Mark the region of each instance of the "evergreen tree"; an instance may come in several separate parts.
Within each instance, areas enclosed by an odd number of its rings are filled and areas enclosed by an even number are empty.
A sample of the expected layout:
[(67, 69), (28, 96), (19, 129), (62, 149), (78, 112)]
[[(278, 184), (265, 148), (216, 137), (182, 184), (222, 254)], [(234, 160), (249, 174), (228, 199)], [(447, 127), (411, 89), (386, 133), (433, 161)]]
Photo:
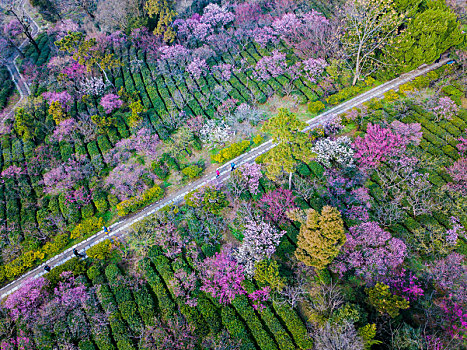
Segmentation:
[(313, 209), (302, 210), (296, 209), (292, 210), (287, 213), (290, 219), (301, 222), (301, 226), (296, 249), (295, 256), (306, 265), (314, 267), (318, 269), (324, 269), (339, 253), (340, 249), (346, 241), (346, 237), (344, 233), (344, 227), (340, 212), (336, 208), (329, 206), (325, 206), (322, 210), (321, 214)]

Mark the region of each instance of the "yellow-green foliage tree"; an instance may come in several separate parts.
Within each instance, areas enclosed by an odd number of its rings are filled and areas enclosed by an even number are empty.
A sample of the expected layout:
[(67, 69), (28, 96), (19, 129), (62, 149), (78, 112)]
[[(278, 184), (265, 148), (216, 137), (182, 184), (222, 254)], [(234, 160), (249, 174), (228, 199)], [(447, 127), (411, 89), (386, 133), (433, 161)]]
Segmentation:
[(95, 38), (86, 39), (83, 33), (79, 32), (71, 32), (61, 39), (55, 42), (55, 44), (59, 49), (61, 51), (70, 53), (75, 60), (80, 64), (86, 66), (89, 71), (96, 66), (103, 74), (107, 83), (113, 86), (113, 85), (107, 75), (106, 70), (119, 67), (123, 64), (119, 60), (115, 58), (113, 53), (104, 53), (99, 50), (93, 48), (98, 44)]
[(295, 253), (296, 258), (309, 266), (312, 266), (320, 270), (325, 268), (338, 254), (342, 246), (346, 240), (343, 221), (340, 213), (336, 208), (329, 206), (324, 206), (321, 212), (321, 214), (313, 209), (301, 210), (297, 208), (286, 213), (290, 219), (301, 222), (301, 226)]
[(157, 17), (157, 23), (153, 33), (156, 35), (161, 35), (164, 41), (170, 43), (175, 39), (175, 33), (171, 25), (173, 20), (177, 14), (173, 9), (173, 4), (171, 1), (163, 0), (147, 0), (145, 4), (145, 9), (151, 18)]
[(274, 180), (284, 172), (289, 173), (289, 188), (291, 188), (291, 180), (292, 176), (300, 162), (308, 162), (313, 156), (311, 140), (307, 134), (301, 131), (307, 126), (306, 122), (299, 121), (295, 114), (291, 113), (288, 109), (280, 108), (277, 115), (272, 118), (263, 125), (262, 131), (270, 134), (276, 146), (263, 156), (262, 160), (265, 165), (266, 174), (270, 179)]
[(15, 113), (15, 119), (14, 126), (16, 130), (23, 140), (27, 140), (34, 139), (35, 135), (35, 125), (33, 116), (30, 113), (26, 112), (24, 108), (18, 108)]
[(409, 302), (405, 299), (399, 296), (392, 294), (389, 290), (389, 286), (385, 284), (378, 282), (374, 287), (367, 290), (369, 297), (369, 303), (375, 307), (377, 311), (383, 314), (387, 314), (393, 318), (399, 315), (400, 310), (409, 308)]

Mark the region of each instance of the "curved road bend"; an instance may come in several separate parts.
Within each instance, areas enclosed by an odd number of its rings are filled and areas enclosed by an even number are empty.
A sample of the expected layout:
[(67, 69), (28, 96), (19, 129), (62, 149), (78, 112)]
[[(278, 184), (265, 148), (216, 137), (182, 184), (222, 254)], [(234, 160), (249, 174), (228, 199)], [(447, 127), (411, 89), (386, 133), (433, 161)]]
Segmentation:
[[(181, 202), (186, 194), (212, 181), (216, 181), (216, 174), (213, 172), (206, 175), (200, 179), (186, 186), (182, 189), (134, 214), (119, 221), (110, 226), (111, 232), (107, 235), (101, 231), (84, 241), (79, 243), (56, 256), (7, 285), (0, 289), (0, 299), (4, 298), (11, 293), (18, 289), (25, 280), (31, 278), (36, 278), (45, 274), (43, 266), (47, 264), (52, 268), (62, 264), (73, 257), (73, 249), (83, 252), (92, 246), (110, 237), (120, 237), (125, 235), (128, 228), (133, 224), (153, 214), (161, 208), (167, 205)], [(447, 63), (451, 59), (444, 59), (439, 62), (431, 65), (425, 66), (404, 74), (397, 78), (372, 89), (319, 115), (308, 121), (308, 125), (304, 130), (309, 130), (315, 127), (323, 124), (332, 118), (335, 114), (339, 114), (349, 110), (373, 98), (383, 96), (384, 93), (392, 89), (395, 89), (413, 79), (439, 67)], [(247, 163), (252, 163), (255, 158), (274, 147), (273, 141), (269, 141), (232, 160), (238, 166)], [(221, 174), (217, 181), (224, 182), (230, 178), (230, 161), (219, 168)]]
[[(5, 119), (10, 118), (13, 114), (15, 109), (22, 101), (24, 97), (29, 96), (31, 92), (28, 85), (26, 81), (20, 72), (16, 64), (16, 60), (20, 54), (15, 51), (6, 60), (5, 64), (20, 95), (20, 99), (18, 101), (15, 105), (11, 107), (10, 111), (4, 115), (3, 120), (0, 120), (1, 123)], [(20, 0), (19, 6), (24, 13), (28, 18), (31, 24), (32, 28), (32, 34), (35, 38), (39, 33), (39, 26), (34, 20), (27, 12), (24, 7), (25, 5), (25, 0)], [(24, 48), (29, 42), (27, 38), (19, 46), (20, 50)]]

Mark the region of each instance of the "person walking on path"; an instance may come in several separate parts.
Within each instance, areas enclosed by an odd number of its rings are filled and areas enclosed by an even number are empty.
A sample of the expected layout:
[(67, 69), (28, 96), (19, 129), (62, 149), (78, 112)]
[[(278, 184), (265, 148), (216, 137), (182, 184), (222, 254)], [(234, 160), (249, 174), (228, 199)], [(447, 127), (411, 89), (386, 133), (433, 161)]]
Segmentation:
[(235, 168), (236, 165), (233, 161), (231, 164), (231, 170), (232, 172)]
[(46, 265), (45, 264), (44, 269), (46, 272), (50, 272), (51, 270), (50, 266)]
[(73, 250), (73, 252), (76, 257), (82, 258), (85, 256), (81, 254), (80, 254), (75, 247)]
[(220, 175), (220, 172), (218, 168), (216, 171), (216, 177), (217, 179)]
[(108, 228), (104, 225), (103, 228), (104, 233), (106, 234), (110, 233), (109, 232)]

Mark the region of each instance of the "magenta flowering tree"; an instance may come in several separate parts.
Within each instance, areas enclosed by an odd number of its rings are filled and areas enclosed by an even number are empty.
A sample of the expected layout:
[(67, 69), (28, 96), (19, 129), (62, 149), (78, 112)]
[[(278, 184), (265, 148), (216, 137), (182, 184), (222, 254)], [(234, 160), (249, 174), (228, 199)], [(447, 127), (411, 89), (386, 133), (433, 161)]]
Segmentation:
[(63, 141), (72, 142), (74, 141), (74, 136), (77, 126), (76, 127), (76, 122), (73, 118), (69, 118), (60, 122), (60, 124), (56, 126), (51, 137), (51, 139), (56, 141), (59, 142)]
[(237, 262), (243, 266), (244, 271), (248, 276), (252, 277), (254, 273), (255, 264), (262, 260), (271, 258), (280, 242), (280, 238), (287, 232), (278, 230), (268, 223), (262, 221), (260, 222), (247, 219), (243, 233), (243, 240), (241, 245), (235, 253), (234, 255)]
[(86, 67), (80, 64), (76, 61), (72, 61), (71, 64), (70, 64), (62, 68), (61, 74), (65, 75), (68, 79), (83, 79), (86, 73)]
[(147, 185), (143, 180), (143, 175), (149, 179), (154, 177), (145, 166), (135, 161), (130, 160), (129, 162), (117, 165), (109, 174), (105, 180), (105, 185), (110, 188), (110, 191), (120, 199), (125, 200), (147, 189)]
[(355, 150), (355, 157), (362, 168), (373, 168), (378, 166), (381, 162), (385, 161), (387, 157), (399, 154), (405, 149), (405, 143), (404, 139), (401, 135), (393, 133), (391, 130), (382, 127), (376, 124), (369, 123), (367, 127), (367, 131), (364, 137), (357, 137), (353, 143), (353, 147)]
[(49, 104), (53, 103), (54, 102), (59, 102), (62, 107), (66, 110), (69, 110), (72, 99), (71, 95), (66, 91), (61, 91), (63, 92), (47, 92), (43, 93), (43, 96)]
[(261, 209), (262, 209), (268, 219), (273, 221), (277, 223), (285, 223), (288, 219), (285, 212), (296, 208), (295, 201), (294, 203), (295, 197), (291, 190), (280, 188), (269, 192), (263, 195), (263, 196), (257, 205)]
[(21, 319), (25, 322), (33, 322), (36, 317), (38, 316), (36, 310), (48, 299), (48, 293), (46, 289), (49, 281), (42, 277), (39, 278), (27, 280), (19, 289), (11, 294), (5, 301), (4, 305), (10, 312), (11, 317), (15, 320)]
[(4, 183), (4, 179), (7, 178), (16, 178), (20, 176), (21, 175), (26, 173), (26, 171), (22, 169), (22, 168), (15, 165), (12, 165), (10, 166), (1, 172), (1, 178), (2, 176), (1, 182)]
[(175, 45), (167, 46), (163, 46), (159, 48), (160, 56), (160, 60), (164, 60), (168, 62), (172, 67), (176, 66), (180, 66), (184, 67), (189, 60), (190, 56), (190, 50), (181, 45), (177, 44)]
[(457, 302), (450, 297), (443, 300), (440, 304), (441, 309), (444, 313), (444, 327), (451, 336), (456, 339), (467, 339), (467, 311), (465, 308), (465, 306)]
[(201, 76), (205, 76), (209, 70), (209, 68), (205, 60), (197, 57), (196, 57), (192, 59), (192, 60), (187, 66), (186, 68), (189, 73), (196, 79), (198, 80)]
[(118, 30), (110, 34), (105, 37), (105, 41), (107, 41), (107, 43), (115, 48), (119, 48), (123, 46), (127, 41), (127, 37), (125, 33), (120, 30)]
[(119, 108), (123, 105), (123, 101), (121, 99), (120, 101), (120, 96), (110, 93), (103, 96), (100, 101), (100, 104), (103, 108), (105, 113), (108, 114), (112, 113), (115, 110)]
[(388, 275), (380, 279), (380, 281), (389, 286), (392, 292), (403, 297), (408, 301), (415, 301), (419, 298), (424, 295), (424, 291), (418, 279), (411, 271), (407, 271), (404, 267), (399, 270), (395, 270), (391, 271)]
[(400, 135), (407, 144), (419, 145), (423, 135), (423, 133), (421, 130), (421, 124), (415, 123), (406, 124), (396, 120), (390, 124), (390, 127), (395, 134)]
[(229, 304), (234, 300), (237, 295), (246, 293), (242, 283), (245, 279), (243, 269), (232, 256), (230, 252), (223, 250), (222, 252), (216, 253), (213, 257), (205, 259), (202, 265), (203, 268), (201, 278), (202, 283), (201, 290), (211, 294), (215, 298), (222, 304)]
[(333, 263), (332, 269), (341, 274), (354, 269), (356, 274), (361, 276), (368, 281), (373, 281), (375, 277), (386, 275), (390, 269), (395, 269), (402, 264), (407, 254), (407, 248), (403, 241), (397, 238), (392, 237), (390, 233), (381, 229), (377, 223), (373, 222), (366, 222), (357, 226), (351, 227), (346, 235), (347, 239), (339, 255)]
[(45, 186), (45, 192), (51, 194), (58, 194), (68, 190), (74, 186), (79, 181), (89, 177), (94, 172), (94, 168), (87, 158), (83, 155), (73, 154), (67, 162), (45, 173), (43, 177), (43, 183)]
[(231, 64), (227, 64), (221, 63), (222, 64), (215, 65), (211, 67), (211, 70), (215, 77), (222, 81), (229, 81), (232, 75), (232, 66)]
[(265, 307), (262, 302), (265, 302), (269, 300), (271, 289), (267, 286), (248, 294), (248, 298), (252, 301), (254, 310), (262, 311)]
[(169, 283), (176, 297), (180, 297), (184, 300), (185, 304), (191, 307), (197, 307), (197, 298), (194, 294), (196, 290), (198, 278), (195, 272), (189, 274), (183, 269), (178, 269), (174, 274), (174, 278)]
[(446, 294), (450, 294), (457, 300), (463, 303), (467, 302), (467, 267), (464, 262), (466, 257), (456, 252), (453, 252), (446, 257), (438, 260), (431, 264), (427, 265), (429, 269), (429, 273), (436, 287), (440, 289)]
[(442, 119), (451, 120), (453, 116), (454, 116), (458, 113), (459, 109), (457, 105), (451, 98), (447, 97), (443, 97), (439, 99), (438, 104), (433, 110), (434, 113), (436, 118), (437, 119), (434, 120), (439, 121)]
[(467, 192), (467, 158), (460, 158), (453, 164), (447, 168), (447, 173), (452, 177), (452, 182), (449, 182), (448, 185), (451, 189), (455, 191), (459, 191), (465, 195)]
[(250, 164), (245, 164), (239, 167), (239, 169), (241, 176), (245, 181), (248, 189), (251, 194), (256, 195), (259, 189), (259, 180), (262, 178), (261, 165), (256, 163)]
[(152, 132), (149, 128), (143, 127), (130, 137), (119, 141), (115, 145), (115, 147), (104, 154), (104, 161), (111, 166), (116, 166), (129, 160), (135, 151), (139, 155), (147, 157), (150, 160), (156, 159), (160, 154), (159, 148), (160, 142), (158, 135)]
[(182, 252), (187, 243), (187, 239), (182, 237), (179, 231), (175, 225), (171, 222), (170, 222), (161, 226), (156, 230), (156, 234), (155, 243), (162, 248), (163, 254), (170, 259), (174, 259), (178, 257)]
[[(461, 154), (467, 155), (467, 137), (461, 137), (458, 139), (459, 143), (458, 142), (457, 146), (459, 153), (459, 154), (463, 155)], [(467, 128), (465, 131), (467, 135)]]
[(271, 56), (264, 56), (257, 62), (253, 72), (255, 78), (262, 81), (266, 81), (284, 74), (287, 68), (286, 59), (285, 61), (286, 56), (285, 54), (278, 51), (279, 50), (274, 50)]
[(87, 190), (84, 186), (82, 186), (77, 189), (72, 189), (68, 192), (64, 193), (65, 201), (65, 202), (70, 203), (72, 203), (79, 209), (91, 203), (92, 199), (92, 188), (91, 190)]
[(19, 330), (18, 335), (10, 338), (9, 339), (5, 339), (0, 342), (0, 349), (3, 350), (33, 350), (35, 349), (34, 344), (34, 343), (26, 334), (23, 330)]
[(308, 59), (303, 61), (303, 69), (305, 73), (305, 75), (309, 82), (313, 84), (313, 83), (317, 82), (324, 72), (324, 70), (328, 65), (326, 61), (324, 59), (320, 58), (310, 58)]

